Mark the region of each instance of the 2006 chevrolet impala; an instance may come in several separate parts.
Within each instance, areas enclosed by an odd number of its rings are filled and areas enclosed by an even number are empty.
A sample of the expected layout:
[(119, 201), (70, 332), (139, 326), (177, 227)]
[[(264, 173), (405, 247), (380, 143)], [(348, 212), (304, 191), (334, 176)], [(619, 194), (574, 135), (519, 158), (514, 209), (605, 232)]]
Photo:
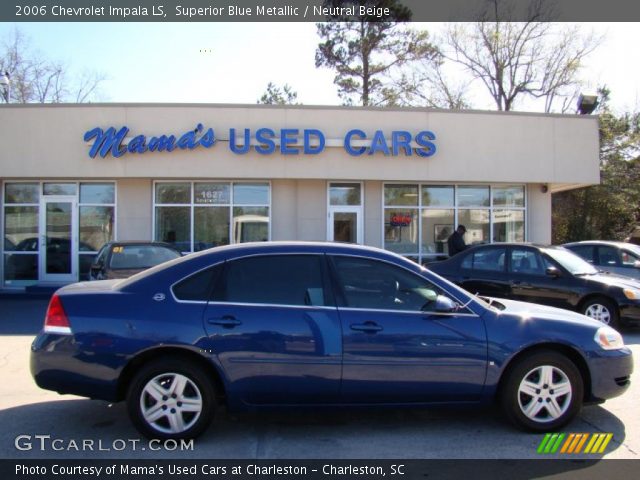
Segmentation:
[(132, 422), (145, 435), (157, 438), (195, 437), (206, 429), (217, 406), (224, 404), (234, 411), (279, 406), (300, 407), (317, 406), (477, 404), (499, 401), (507, 417), (518, 426), (533, 431), (552, 431), (571, 421), (585, 402), (599, 402), (620, 395), (629, 387), (633, 359), (617, 330), (577, 313), (520, 302), (477, 298), (413, 262), (384, 250), (351, 245), (323, 243), (270, 242), (219, 247), (171, 261), (126, 279), (73, 284), (58, 290), (50, 302), (43, 330), (32, 344), (31, 371), (38, 385), (46, 389), (110, 401), (126, 400)]

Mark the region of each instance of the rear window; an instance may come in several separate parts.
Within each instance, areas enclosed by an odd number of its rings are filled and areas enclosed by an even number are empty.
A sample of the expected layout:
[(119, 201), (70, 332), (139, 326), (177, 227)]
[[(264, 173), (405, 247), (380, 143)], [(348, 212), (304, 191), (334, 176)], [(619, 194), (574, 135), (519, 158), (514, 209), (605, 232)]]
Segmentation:
[(142, 245), (127, 245), (123, 246), (117, 246), (113, 247), (110, 264), (110, 268), (115, 270), (120, 269), (145, 269), (176, 258), (180, 257), (179, 253), (171, 249), (162, 246)]
[(484, 271), (504, 271), (505, 267), (506, 247), (490, 247), (480, 249), (468, 254), (463, 260), (461, 264), (461, 268), (466, 269)]

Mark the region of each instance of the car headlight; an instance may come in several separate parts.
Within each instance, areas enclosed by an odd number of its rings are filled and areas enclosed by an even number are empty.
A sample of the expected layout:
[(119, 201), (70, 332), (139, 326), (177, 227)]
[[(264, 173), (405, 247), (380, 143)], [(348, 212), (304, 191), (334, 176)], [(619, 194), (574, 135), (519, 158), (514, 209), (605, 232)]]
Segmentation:
[(607, 350), (612, 350), (619, 349), (624, 347), (624, 341), (620, 333), (608, 326), (605, 326), (598, 329), (594, 338), (594, 340), (602, 349)]
[(633, 288), (625, 288), (624, 287), (623, 292), (626, 298), (632, 300), (640, 300), (640, 290)]

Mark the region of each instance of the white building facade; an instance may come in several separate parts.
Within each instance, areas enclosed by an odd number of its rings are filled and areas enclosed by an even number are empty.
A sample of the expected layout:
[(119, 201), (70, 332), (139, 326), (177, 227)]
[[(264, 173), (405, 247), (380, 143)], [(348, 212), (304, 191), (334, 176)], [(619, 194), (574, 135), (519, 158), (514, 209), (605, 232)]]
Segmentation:
[(1, 236), (0, 289), (9, 290), (35, 285), (57, 285), (85, 279), (92, 260), (100, 246), (111, 240), (156, 240), (174, 243), (185, 253), (230, 243), (275, 240), (321, 240), (354, 242), (385, 248), (423, 263), (446, 255), (446, 238), (459, 223), (467, 226), (466, 243), (518, 241), (551, 242), (551, 192), (599, 183), (598, 128), (596, 117), (471, 111), (255, 105), (91, 104), (83, 105), (7, 105), (0, 108), (2, 147), (0, 151), (0, 228)]

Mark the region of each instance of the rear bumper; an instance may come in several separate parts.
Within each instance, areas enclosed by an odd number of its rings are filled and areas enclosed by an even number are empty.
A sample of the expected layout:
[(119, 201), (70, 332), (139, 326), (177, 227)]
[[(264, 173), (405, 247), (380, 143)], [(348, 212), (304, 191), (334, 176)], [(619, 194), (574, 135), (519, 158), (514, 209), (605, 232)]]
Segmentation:
[(631, 351), (627, 348), (619, 350), (608, 351), (597, 357), (589, 359), (589, 365), (591, 373), (591, 396), (586, 400), (590, 402), (599, 402), (616, 397), (622, 394), (629, 388), (631, 375), (633, 371), (633, 359)]
[(72, 394), (85, 397), (110, 401), (117, 401), (117, 381), (119, 370), (116, 365), (114, 369), (103, 364), (80, 351), (72, 335), (48, 334), (41, 333), (35, 339), (31, 346), (30, 365), (30, 371), (37, 385), (43, 389), (55, 391), (61, 394)]

